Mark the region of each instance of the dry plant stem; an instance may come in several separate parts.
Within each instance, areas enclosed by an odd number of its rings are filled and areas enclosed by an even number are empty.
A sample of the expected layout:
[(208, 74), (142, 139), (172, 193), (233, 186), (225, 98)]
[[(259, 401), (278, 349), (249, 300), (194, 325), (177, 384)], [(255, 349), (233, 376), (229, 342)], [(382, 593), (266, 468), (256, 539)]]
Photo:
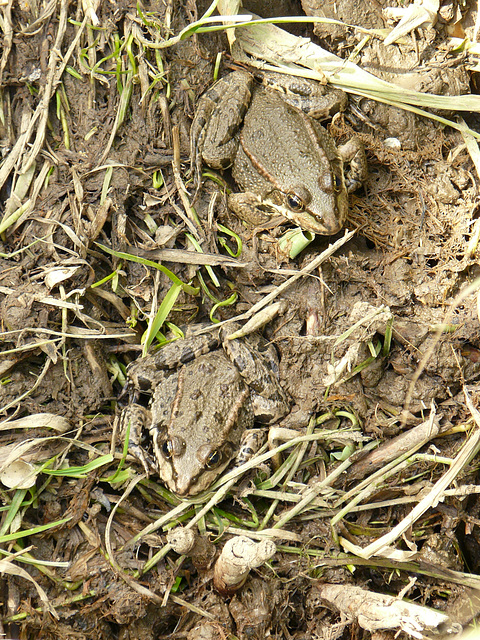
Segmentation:
[[(34, 294), (32, 297), (35, 301), (40, 303), (57, 307), (69, 309), (78, 313), (82, 307), (81, 305), (60, 300), (51, 296), (44, 296), (41, 294)], [(0, 287), (0, 292), (7, 295), (11, 295), (15, 294), (15, 290), (11, 288), (7, 287)], [(31, 349), (30, 345), (28, 345)]]
[[(273, 427), (269, 429), (268, 438), (268, 445), (270, 450), (276, 449), (280, 442), (288, 442), (297, 437), (299, 433), (298, 430), (281, 427)], [(285, 486), (291, 480), (303, 458), (307, 449), (310, 445), (309, 441), (305, 441), (299, 447), (295, 462), (289, 471), (283, 483)], [(275, 470), (278, 470), (282, 463), (282, 459), (280, 454), (273, 456), (272, 460)], [(306, 431), (306, 435), (313, 433), (315, 426), (315, 418), (312, 416)]]
[[(51, 50), (49, 65), (49, 72), (41, 100), (33, 115), (25, 112), (22, 120), (21, 133), (15, 145), (0, 170), (0, 187), (2, 186), (22, 153), (33, 131), (35, 124), (41, 115), (41, 119), (37, 131), (37, 135), (33, 146), (24, 161), (21, 172), (26, 172), (34, 162), (43, 145), (48, 117), (48, 106), (53, 93), (60, 81), (68, 61), (76, 46), (86, 24), (86, 16), (79, 28), (66, 54), (57, 68), (56, 63), (59, 56), (60, 46), (65, 33), (68, 6), (68, 2), (64, 0), (61, 5), (59, 24), (55, 45)], [(29, 118), (28, 125), (24, 119)]]
[(355, 620), (359, 626), (367, 631), (373, 632), (382, 629), (399, 629), (418, 639), (424, 638), (423, 632), (436, 630), (441, 626), (444, 633), (453, 628), (453, 624), (447, 615), (429, 608), (401, 600), (392, 596), (377, 593), (349, 585), (324, 584), (317, 587), (315, 591), (323, 599), (334, 606), (351, 620)]
[[(405, 496), (400, 498), (378, 501), (370, 503), (366, 503), (356, 506), (348, 505), (348, 513), (359, 513), (376, 509), (386, 509), (400, 505), (407, 505), (418, 502), (418, 496)], [(332, 518), (338, 516), (338, 510), (329, 506), (324, 498), (316, 498), (311, 503), (310, 507), (316, 509), (314, 513), (302, 517), (303, 520), (311, 520), (320, 517), (328, 517)], [(253, 495), (271, 500), (278, 499), (282, 502), (293, 503), (297, 503), (303, 498), (297, 494), (287, 493), (284, 491), (262, 490), (257, 490), (252, 493)], [(480, 493), (480, 487), (476, 485), (465, 485), (454, 489), (447, 489), (444, 493), (445, 497), (451, 496), (459, 498)], [(231, 534), (240, 535), (245, 532), (231, 527), (226, 530)], [(293, 541), (300, 541), (300, 538), (292, 537), (287, 538)], [(283, 538), (279, 531), (275, 530), (276, 535)], [(478, 522), (471, 520), (473, 524), (480, 524), (480, 521)], [(270, 531), (266, 528), (262, 533)], [(285, 535), (287, 530), (283, 530)], [(252, 533), (250, 537), (255, 537)]]
[(181, 249), (163, 248), (148, 250), (135, 247), (129, 247), (128, 254), (151, 260), (166, 261), (183, 264), (234, 267), (239, 268), (247, 266), (247, 263), (241, 262), (236, 259), (226, 255), (210, 253), (201, 253), (189, 251)]
[(35, 208), (36, 201), (41, 190), (44, 186), (48, 173), (52, 165), (51, 165), (50, 161), (46, 160), (36, 178), (34, 184), (30, 197), (16, 212), (14, 212), (12, 217), (16, 218), (18, 213), (21, 211), (21, 215), (15, 220), (11, 230), (11, 232), (15, 232), (18, 227), (27, 219), (28, 219)]
[[(7, 369), (3, 370), (0, 368), (2, 374), (11, 368), (12, 364), (8, 364), (8, 362), (3, 357), (9, 354), (19, 354), (22, 352), (29, 351), (33, 350), (37, 348), (41, 348), (48, 344), (54, 345), (62, 343), (60, 339), (52, 339), (48, 340), (40, 340), (34, 343), (33, 342), (26, 345), (19, 347), (2, 351), (2, 358), (1, 365), (5, 364)], [(16, 360), (12, 360), (13, 364), (17, 361)]]
[(220, 556), (217, 560), (214, 569), (214, 586), (221, 594), (229, 594), (234, 592), (240, 588), (245, 582), (251, 569), (258, 567), (270, 559), (276, 553), (276, 545), (270, 540), (262, 540), (257, 543), (245, 537), (239, 537), (228, 540), (224, 547)]
[[(90, 69), (93, 70), (96, 64), (96, 52), (94, 44), (94, 32), (90, 25), (87, 26), (86, 32), (88, 64)], [(87, 98), (87, 109), (93, 109), (96, 97), (96, 85), (95, 80), (102, 82), (104, 81), (97, 77), (101, 74), (90, 71), (89, 84)], [(81, 59), (81, 48), (79, 47), (77, 54), (77, 59)]]
[(330, 485), (343, 473), (350, 467), (351, 461), (347, 459), (336, 468), (325, 480), (315, 483), (315, 485), (306, 491), (301, 501), (281, 517), (274, 526), (275, 529), (280, 528), (291, 519), (305, 510), (311, 505), (311, 503), (325, 487)]
[(94, 215), (94, 219), (88, 224), (87, 222), (86, 229), (86, 234), (90, 241), (96, 240), (100, 234), (108, 217), (111, 208), (113, 204), (112, 198), (107, 198), (98, 208)]
[[(107, 158), (112, 146), (123, 118), (126, 107), (129, 100), (133, 84), (133, 76), (131, 72), (127, 72), (124, 85), (116, 111), (116, 116), (109, 139), (100, 159), (98, 164), (102, 165)], [(108, 161), (106, 165), (111, 165)]]
[(138, 593), (159, 604), (163, 601), (160, 597), (132, 579), (129, 575), (124, 572), (115, 559), (113, 548), (111, 544), (111, 529), (116, 511), (124, 500), (128, 497), (135, 487), (145, 476), (138, 476), (132, 480), (127, 488), (113, 508), (109, 516), (105, 529), (105, 548), (110, 564), (119, 577), (120, 577), (133, 589)]
[[(48, 65), (48, 73), (41, 100), (30, 122), (29, 128), (27, 132), (27, 140), (29, 139), (35, 124), (40, 117), (35, 140), (31, 149), (24, 160), (21, 170), (22, 173), (26, 172), (35, 161), (44, 143), (45, 135), (49, 112), (48, 106), (56, 86), (55, 80), (57, 73), (57, 62), (60, 57), (60, 52), (67, 25), (68, 11), (68, 0), (62, 0), (60, 7), (60, 13), (57, 34), (55, 43), (51, 50)], [(57, 83), (61, 80), (58, 76)]]
[(227, 340), (231, 340), (244, 337), (260, 329), (269, 323), (278, 315), (282, 315), (288, 308), (288, 302), (285, 300), (281, 300), (276, 302), (265, 308), (249, 320), (237, 331), (227, 336)]
[[(337, 507), (353, 498), (353, 502), (348, 506), (351, 507), (360, 500), (364, 500), (370, 493), (376, 489), (379, 483), (384, 481), (393, 474), (398, 473), (405, 468), (407, 459), (417, 450), (415, 449), (400, 455), (392, 461), (384, 465), (378, 470), (341, 496), (333, 506)], [(432, 410), (427, 425), (432, 425), (433, 429), (434, 419), (436, 414), (432, 402)], [(335, 516), (334, 521), (339, 520)]]
[[(341, 510), (336, 512), (331, 521), (332, 527), (354, 510), (357, 505), (366, 500), (381, 487), (385, 485), (391, 476), (397, 476), (413, 464), (416, 458), (408, 453), (402, 456), (391, 464), (389, 468), (378, 471), (357, 487), (341, 497), (335, 502), (334, 507), (338, 508), (342, 504), (348, 500), (350, 500)], [(418, 502), (418, 495), (417, 498), (410, 502)]]
[(190, 223), (189, 227), (199, 241), (204, 238), (204, 230), (200, 227), (198, 219), (188, 199), (185, 187), (182, 180), (180, 172), (180, 149), (179, 130), (177, 125), (172, 128), (172, 138), (174, 155), (174, 159), (172, 165), (175, 183), (181, 200), (187, 216)]
[(31, 114), (30, 110), (28, 108), (24, 108), (22, 115), (20, 126), (20, 130), (15, 144), (8, 155), (5, 159), (0, 169), (0, 188), (1, 188), (9, 176), (23, 150), (27, 140), (27, 136)]
[(305, 267), (296, 274), (292, 276), (260, 301), (251, 307), (242, 317), (249, 318), (266, 306), (303, 276), (307, 275), (316, 269), (354, 236), (356, 232), (346, 230), (344, 236), (328, 247), (321, 254), (315, 258)]
[(476, 408), (473, 404), (471, 399), (465, 386), (464, 387), (464, 393), (467, 406), (478, 428), (480, 429), (480, 414)]
[[(292, 465), (285, 477), (283, 481), (283, 486), (287, 486), (296, 473), (301, 463), (310, 444), (307, 440), (299, 445)], [(272, 514), (275, 513), (277, 506), (281, 499), (274, 499), (271, 504), (266, 515), (263, 520), (260, 526), (260, 530), (264, 529)], [(309, 422), (306, 434), (309, 435), (314, 431), (315, 425), (315, 419), (313, 415)], [(272, 458), (274, 468), (281, 466), (281, 458), (279, 455)], [(287, 436), (287, 441), (298, 435), (292, 430), (282, 429), (283, 434), (288, 431), (291, 431)], [(275, 444), (272, 447), (272, 440), (269, 433), (268, 439), (270, 448), (276, 448)]]
[(439, 434), (440, 430), (438, 424), (432, 422), (430, 419), (385, 442), (375, 450), (353, 464), (349, 471), (348, 481), (354, 480), (358, 480), (382, 467), (399, 456), (407, 453), (411, 454), (416, 451)]
[[(470, 133), (469, 129), (463, 119), (459, 118), (458, 120), (460, 125), (462, 126), (461, 132), (468, 152), (474, 164), (477, 175), (477, 177), (480, 177), (480, 152), (478, 142)], [(474, 253), (473, 253), (467, 249), (466, 254), (467, 257), (472, 258)], [(473, 232), (469, 243), (469, 248), (476, 234)]]
[(3, 30), (4, 34), (3, 41), (3, 51), (0, 63), (0, 86), (4, 86), (3, 81), (3, 73), (11, 50), (13, 38), (13, 31), (11, 17), (12, 2), (7, 2), (3, 9)]
[(363, 558), (368, 558), (377, 554), (389, 556), (389, 547), (429, 509), (434, 507), (443, 499), (445, 490), (455, 479), (480, 448), (480, 415), (472, 404), (465, 386), (464, 393), (467, 405), (473, 416), (477, 425), (477, 430), (470, 435), (455, 458), (450, 468), (435, 484), (431, 490), (417, 505), (406, 518), (405, 518), (388, 533), (363, 549), (356, 545), (352, 545), (342, 537), (341, 542), (345, 549), (354, 553)]
[(14, 399), (6, 405), (0, 408), (0, 415), (7, 411), (14, 406), (18, 404), (32, 393), (41, 383), (50, 368), (51, 360), (47, 359), (42, 370), (36, 380), (32, 387), (24, 393)]
[[(379, 471), (356, 488), (338, 499), (334, 504), (334, 508), (338, 508), (342, 504), (348, 500), (351, 500), (339, 511), (337, 511), (331, 521), (331, 525), (333, 526), (350, 513), (352, 513), (358, 505), (366, 500), (381, 487), (385, 485), (389, 478), (395, 475), (399, 475), (416, 461), (416, 456), (411, 456), (407, 453), (398, 460), (395, 461), (388, 469)], [(385, 506), (389, 507), (395, 503), (395, 499), (390, 501), (386, 501)], [(381, 506), (374, 503), (369, 505), (370, 508), (379, 508)], [(406, 502), (418, 502), (419, 496)], [(366, 507), (365, 503), (362, 507)]]
[[(21, 35), (27, 35), (32, 36), (40, 32), (45, 23), (48, 21), (56, 10), (57, 6), (57, 0), (50, 0), (46, 3), (43, 3), (43, 6), (39, 13), (38, 17), (34, 21), (30, 23), (21, 30)], [(37, 10), (38, 13), (38, 7)]]

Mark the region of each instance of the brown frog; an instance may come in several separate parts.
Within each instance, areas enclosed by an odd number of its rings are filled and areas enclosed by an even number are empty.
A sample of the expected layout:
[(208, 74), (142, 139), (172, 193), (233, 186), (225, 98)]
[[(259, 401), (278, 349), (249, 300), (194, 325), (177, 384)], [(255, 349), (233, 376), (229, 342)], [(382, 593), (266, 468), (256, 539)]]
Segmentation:
[[(173, 492), (182, 496), (194, 495), (208, 488), (240, 450), (244, 433), (253, 426), (255, 421), (267, 424), (274, 423), (289, 412), (289, 399), (280, 386), (277, 378), (278, 364), (275, 348), (267, 345), (261, 337), (250, 338), (250, 344), (240, 340), (227, 340), (231, 330), (209, 338), (199, 336), (176, 341), (167, 345), (156, 353), (134, 362), (128, 367), (126, 386), (122, 395), (129, 399), (120, 416), (120, 430), (123, 436), (130, 427), (129, 451), (139, 459), (147, 472), (155, 471)], [(141, 445), (143, 431), (148, 431), (153, 457)]]
[[(345, 105), (346, 97), (343, 92), (334, 93), (334, 102), (322, 95), (320, 108), (314, 108), (321, 85), (312, 81), (296, 78), (290, 78), (290, 87), (282, 93), (278, 92), (280, 74), (266, 75), (268, 87), (256, 85), (250, 73), (238, 70), (217, 81), (200, 99), (191, 130), (191, 149), (192, 167), (195, 171), (197, 188), (200, 180), (202, 161), (214, 169), (225, 169), (231, 166), (233, 178), (244, 192), (229, 196), (228, 205), (238, 216), (255, 224), (264, 224), (272, 216), (281, 215), (306, 230), (323, 235), (336, 234), (341, 228), (345, 220), (348, 204), (347, 192), (357, 188), (366, 175), (365, 154), (358, 140), (354, 139), (338, 149), (328, 132), (310, 116), (325, 117)], [(347, 185), (344, 176), (344, 160), (351, 162), (351, 172)]]

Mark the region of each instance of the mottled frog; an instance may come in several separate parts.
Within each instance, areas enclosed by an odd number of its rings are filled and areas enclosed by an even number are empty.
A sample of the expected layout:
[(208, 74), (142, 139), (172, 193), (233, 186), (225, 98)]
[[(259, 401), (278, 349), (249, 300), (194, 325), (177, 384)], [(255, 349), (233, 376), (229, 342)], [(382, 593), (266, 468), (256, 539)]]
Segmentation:
[[(229, 339), (224, 331), (220, 336), (199, 336), (175, 341), (153, 354), (132, 363), (127, 369), (127, 382), (122, 396), (129, 401), (120, 415), (120, 430), (123, 436), (130, 426), (129, 451), (141, 461), (147, 473), (154, 470), (174, 493), (181, 496), (194, 495), (209, 487), (239, 451), (244, 433), (257, 421), (266, 424), (274, 423), (289, 412), (289, 400), (278, 381), (278, 361), (274, 346), (268, 346), (261, 336), (255, 337), (255, 344)], [(141, 445), (142, 435), (146, 431), (150, 442), (153, 456)]]
[[(312, 81), (290, 77), (290, 89), (281, 93), (276, 89), (280, 87), (276, 73), (273, 86), (258, 86), (248, 72), (238, 70), (218, 80), (200, 99), (191, 130), (191, 157), (197, 188), (200, 180), (202, 161), (214, 169), (225, 169), (231, 166), (233, 178), (244, 192), (231, 195), (228, 202), (230, 208), (242, 218), (256, 224), (263, 224), (272, 216), (280, 215), (307, 230), (324, 235), (336, 234), (341, 228), (345, 220), (348, 204), (347, 192), (357, 188), (366, 175), (366, 164), (364, 150), (356, 138), (338, 149), (327, 130), (309, 116), (322, 117), (345, 105), (346, 97), (342, 91), (335, 94), (335, 107), (321, 95), (322, 106), (317, 109), (313, 106), (321, 85)], [(344, 161), (351, 161), (351, 173), (345, 182)]]

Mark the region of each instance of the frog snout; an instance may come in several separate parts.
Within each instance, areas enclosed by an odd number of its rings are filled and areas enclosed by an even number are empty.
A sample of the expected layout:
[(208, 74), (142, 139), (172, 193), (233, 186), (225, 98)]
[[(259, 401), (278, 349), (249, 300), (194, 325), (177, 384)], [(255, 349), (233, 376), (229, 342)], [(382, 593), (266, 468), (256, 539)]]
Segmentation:
[(338, 220), (332, 220), (330, 221), (324, 221), (323, 224), (324, 228), (325, 226), (326, 235), (334, 235), (340, 231), (341, 231), (343, 224)]
[(188, 485), (182, 485), (176, 484), (174, 493), (180, 497), (187, 496), (189, 491), (190, 484), (188, 482)]

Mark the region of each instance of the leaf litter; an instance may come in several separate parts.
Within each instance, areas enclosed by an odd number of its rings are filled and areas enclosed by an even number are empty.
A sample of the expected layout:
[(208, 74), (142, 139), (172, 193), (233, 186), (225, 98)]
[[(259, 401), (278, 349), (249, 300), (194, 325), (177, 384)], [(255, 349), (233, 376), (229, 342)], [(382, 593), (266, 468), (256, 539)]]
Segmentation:
[[(480, 345), (478, 293), (478, 97), (469, 89), (476, 83), (475, 9), (453, 3), (410, 6), (415, 23), (400, 20), (397, 32), (367, 10), (362, 25), (350, 0), (337, 3), (337, 14), (318, 18), (309, 2), (302, 3), (330, 63), (318, 60), (310, 26), (301, 27), (302, 40), (268, 23), (228, 32), (233, 50), (229, 57), (221, 17), (190, 2), (182, 5), (53, 1), (41, 4), (1, 4), (3, 48), (0, 64), (1, 132), (0, 307), (2, 354), (0, 365), (1, 464), (9, 479), (2, 490), (1, 567), (5, 594), (1, 624), (11, 638), (19, 625), (22, 637), (132, 638), (293, 638), (384, 634), (420, 638), (433, 632), (450, 636), (476, 622), (479, 582), (478, 456)], [(222, 52), (221, 73), (227, 73), (240, 58), (254, 66), (277, 66), (349, 89), (350, 107), (328, 124), (331, 133), (342, 142), (355, 131), (367, 149), (370, 173), (362, 192), (351, 197), (347, 228), (356, 230), (333, 239), (318, 237), (294, 260), (281, 253), (278, 228), (248, 230), (226, 208), (223, 193), (233, 185), (219, 177), (205, 181), (195, 203), (189, 170), (189, 129), (198, 96), (212, 83), (217, 53)], [(116, 399), (125, 381), (126, 365), (145, 351), (182, 335), (184, 326), (203, 319), (220, 324), (233, 318), (250, 321), (253, 331), (263, 331), (280, 352), (280, 383), (295, 401), (293, 411), (252, 459), (223, 474), (206, 494), (181, 500), (167, 491), (156, 476), (146, 477), (113, 430)], [(236, 540), (238, 548), (264, 544), (275, 553), (257, 562), (236, 591), (222, 592), (216, 557)], [(172, 548), (173, 532), (193, 532), (197, 550)], [(370, 85), (366, 72), (379, 74), (381, 82)], [(246, 19), (230, 15), (229, 25)], [(236, 14), (225, 2), (221, 12)]]

